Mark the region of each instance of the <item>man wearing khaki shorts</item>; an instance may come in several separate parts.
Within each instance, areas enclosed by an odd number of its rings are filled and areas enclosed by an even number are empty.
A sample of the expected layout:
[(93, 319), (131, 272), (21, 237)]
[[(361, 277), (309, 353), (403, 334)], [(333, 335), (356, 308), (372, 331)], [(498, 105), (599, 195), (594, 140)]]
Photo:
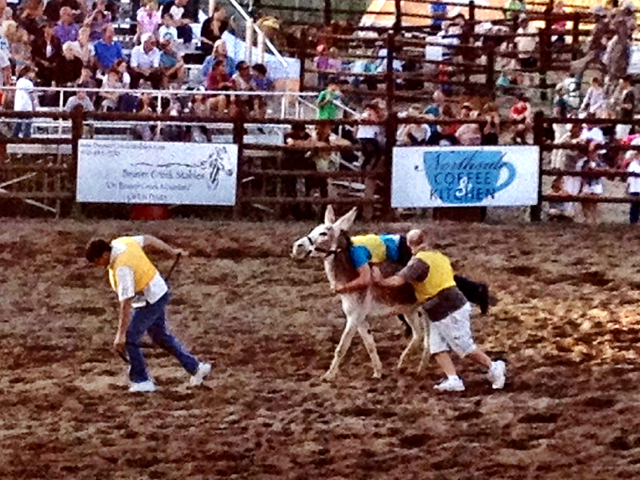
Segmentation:
[(411, 230), (407, 236), (407, 242), (413, 253), (413, 257), (405, 268), (393, 276), (383, 279), (378, 269), (373, 272), (373, 281), (380, 286), (396, 287), (408, 282), (413, 285), (416, 295), (430, 321), (429, 332), (430, 351), (435, 357), (438, 364), (448, 377), (434, 388), (441, 392), (465, 390), (464, 382), (458, 376), (449, 353), (450, 349), (463, 358), (468, 357), (488, 371), (488, 378), (494, 389), (502, 389), (505, 383), (506, 373), (506, 364), (501, 360), (493, 361), (477, 347), (473, 339), (470, 326), (471, 305), (457, 287), (454, 278), (454, 273), (448, 258), (443, 253), (428, 249), (425, 233), (420, 230)]

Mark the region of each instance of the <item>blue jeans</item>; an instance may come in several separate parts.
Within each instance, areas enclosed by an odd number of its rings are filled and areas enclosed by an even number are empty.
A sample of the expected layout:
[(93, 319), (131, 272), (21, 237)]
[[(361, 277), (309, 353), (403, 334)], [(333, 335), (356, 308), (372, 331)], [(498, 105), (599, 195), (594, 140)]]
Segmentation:
[(196, 373), (199, 363), (198, 359), (189, 352), (167, 329), (166, 324), (165, 309), (170, 297), (168, 292), (154, 304), (148, 304), (144, 307), (134, 310), (131, 320), (126, 333), (126, 348), (130, 363), (130, 382), (135, 383), (147, 381), (149, 377), (144, 356), (139, 346), (140, 340), (147, 331), (154, 343), (170, 353), (179, 360), (185, 370), (192, 375)]
[[(635, 203), (631, 203), (630, 210), (630, 224), (637, 224), (640, 218), (640, 203), (638, 202), (633, 202)], [(638, 193), (631, 193), (630, 195), (637, 198), (640, 194)]]
[(22, 134), (23, 138), (31, 138), (31, 130), (32, 124), (31, 120), (18, 120), (15, 124), (13, 133), (13, 137), (19, 138)]

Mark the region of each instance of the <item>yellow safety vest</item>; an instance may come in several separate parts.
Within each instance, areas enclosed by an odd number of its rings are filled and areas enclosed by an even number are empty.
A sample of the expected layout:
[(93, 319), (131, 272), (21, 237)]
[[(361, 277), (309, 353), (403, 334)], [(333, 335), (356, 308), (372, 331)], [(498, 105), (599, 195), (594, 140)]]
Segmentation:
[(109, 266), (108, 270), (110, 283), (113, 290), (117, 292), (117, 281), (116, 272), (119, 268), (124, 266), (129, 267), (133, 271), (135, 284), (135, 292), (140, 293), (146, 288), (158, 272), (147, 256), (137, 241), (130, 237), (121, 237), (114, 240), (114, 243), (119, 243), (125, 245), (125, 250), (121, 252)]
[(387, 258), (387, 249), (386, 245), (378, 235), (372, 234), (351, 237), (351, 242), (353, 246), (363, 246), (367, 248), (371, 255), (370, 263), (374, 264), (384, 262)]
[(414, 256), (429, 266), (429, 272), (428, 276), (423, 282), (412, 282), (418, 302), (423, 302), (435, 296), (441, 291), (457, 285), (454, 279), (454, 273), (449, 259), (443, 254), (437, 251), (421, 251)]

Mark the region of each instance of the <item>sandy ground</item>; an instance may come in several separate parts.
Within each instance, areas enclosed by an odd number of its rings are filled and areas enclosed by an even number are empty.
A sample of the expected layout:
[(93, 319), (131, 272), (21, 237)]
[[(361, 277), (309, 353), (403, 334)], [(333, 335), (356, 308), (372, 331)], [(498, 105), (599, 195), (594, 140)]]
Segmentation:
[[(95, 479), (227, 478), (250, 479), (601, 479), (640, 478), (640, 367), (638, 361), (640, 262), (634, 255), (640, 231), (623, 225), (592, 230), (582, 226), (540, 225), (501, 226), (430, 224), (436, 245), (451, 256), (461, 274), (489, 282), (499, 302), (486, 317), (475, 312), (473, 324), (478, 341), (491, 354), (508, 360), (510, 378), (504, 392), (492, 392), (481, 371), (464, 362), (460, 370), (468, 389), (463, 394), (437, 395), (431, 389), (440, 376), (432, 360), (422, 376), (393, 369), (406, 341), (396, 318), (380, 318), (371, 323), (386, 375), (379, 381), (371, 379), (371, 366), (360, 339), (356, 339), (335, 384), (318, 381), (328, 366), (345, 322), (336, 298), (331, 295), (319, 262), (298, 263), (287, 258), (291, 242), (312, 228), (311, 224), (230, 224), (177, 221), (154, 223), (2, 220), (0, 236), (0, 371), (0, 478)], [(101, 272), (88, 268), (82, 260), (83, 246), (92, 235), (148, 232), (192, 251), (173, 275), (173, 300), (169, 310), (173, 330), (200, 356), (213, 362), (216, 369), (203, 387), (191, 390), (177, 362), (155, 349), (147, 355), (160, 391), (148, 396), (127, 394), (125, 364), (109, 350), (115, 330), (116, 303)], [(161, 270), (167, 271), (172, 259), (155, 257)], [(415, 355), (407, 365), (418, 366)]]

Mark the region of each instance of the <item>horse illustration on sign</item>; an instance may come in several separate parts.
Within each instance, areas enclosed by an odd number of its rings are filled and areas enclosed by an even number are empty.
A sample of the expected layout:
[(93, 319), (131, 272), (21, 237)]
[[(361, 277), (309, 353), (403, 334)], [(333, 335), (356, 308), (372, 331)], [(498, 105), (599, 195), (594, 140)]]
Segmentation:
[(176, 167), (181, 167), (191, 169), (198, 170), (204, 173), (209, 181), (208, 186), (214, 190), (218, 187), (221, 174), (228, 176), (232, 176), (234, 172), (232, 161), (226, 146), (213, 146), (213, 151), (209, 154), (207, 158), (198, 162), (189, 163), (173, 162), (163, 163), (155, 165), (147, 162), (142, 162), (134, 163), (133, 166), (143, 166), (164, 169)]

